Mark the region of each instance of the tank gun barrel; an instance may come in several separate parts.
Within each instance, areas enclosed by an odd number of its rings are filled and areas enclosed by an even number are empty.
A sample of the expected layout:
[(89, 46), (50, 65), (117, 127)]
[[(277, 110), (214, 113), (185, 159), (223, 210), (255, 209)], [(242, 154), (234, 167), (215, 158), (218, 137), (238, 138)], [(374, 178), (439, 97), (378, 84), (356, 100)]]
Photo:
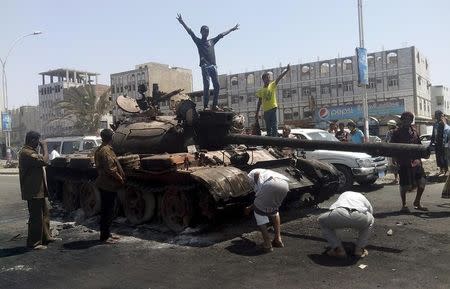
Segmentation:
[(236, 144), (270, 146), (289, 147), (307, 150), (334, 150), (339, 151), (362, 152), (375, 156), (399, 157), (415, 159), (420, 158), (429, 158), (430, 152), (428, 148), (422, 145), (404, 144), (382, 143), (371, 143), (359, 144), (327, 141), (304, 140), (289, 138), (247, 135), (231, 134), (227, 134), (219, 141), (225, 144)]

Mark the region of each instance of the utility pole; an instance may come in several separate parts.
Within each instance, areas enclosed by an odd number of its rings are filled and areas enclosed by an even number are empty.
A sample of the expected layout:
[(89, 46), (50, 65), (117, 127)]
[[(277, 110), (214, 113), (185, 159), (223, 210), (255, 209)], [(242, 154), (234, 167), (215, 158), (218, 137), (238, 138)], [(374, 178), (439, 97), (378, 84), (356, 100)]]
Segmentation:
[[(369, 119), (368, 106), (367, 85), (363, 83), (363, 95), (362, 99), (364, 124), (364, 129), (365, 141), (368, 142), (369, 140)], [(359, 36), (359, 47), (361, 48), (365, 48), (364, 43), (364, 33), (363, 12), (363, 7), (362, 1), (364, 0), (357, 0), (358, 4), (358, 14)]]

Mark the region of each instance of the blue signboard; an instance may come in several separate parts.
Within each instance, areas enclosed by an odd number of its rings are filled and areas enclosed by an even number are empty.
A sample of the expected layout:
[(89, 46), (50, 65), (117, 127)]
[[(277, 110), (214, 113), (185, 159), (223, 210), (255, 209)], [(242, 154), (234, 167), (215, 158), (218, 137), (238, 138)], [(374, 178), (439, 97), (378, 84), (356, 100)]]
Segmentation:
[(367, 54), (367, 50), (364, 48), (356, 48), (356, 52), (358, 67), (358, 84), (361, 85), (368, 85), (368, 69)]
[[(358, 119), (363, 117), (363, 109), (362, 104), (355, 104), (353, 105), (331, 106), (327, 107), (323, 107), (319, 109), (317, 113), (318, 121), (328, 121), (344, 119)], [(402, 98), (397, 100), (393, 100), (377, 102), (368, 103), (369, 116), (399, 115), (405, 111), (404, 101)]]
[(3, 112), (1, 113), (2, 121), (2, 131), (11, 131), (11, 117), (9, 113), (7, 112)]

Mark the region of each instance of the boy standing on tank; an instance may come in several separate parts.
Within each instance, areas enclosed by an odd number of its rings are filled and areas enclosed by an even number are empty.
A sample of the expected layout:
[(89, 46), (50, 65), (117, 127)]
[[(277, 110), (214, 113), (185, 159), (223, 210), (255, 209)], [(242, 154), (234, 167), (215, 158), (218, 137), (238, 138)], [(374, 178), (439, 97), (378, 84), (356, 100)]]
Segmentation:
[(94, 159), (98, 175), (95, 183), (100, 192), (101, 198), (100, 238), (100, 241), (107, 243), (113, 243), (119, 238), (114, 236), (110, 232), (110, 227), (112, 223), (114, 215), (114, 205), (118, 189), (125, 183), (125, 175), (120, 164), (117, 159), (116, 155), (111, 147), (112, 139), (114, 132), (109, 129), (104, 129), (101, 132), (102, 145), (95, 151)]
[(196, 45), (197, 46), (200, 59), (200, 64), (203, 81), (203, 97), (204, 109), (207, 109), (210, 91), (209, 93), (210, 78), (212, 82), (214, 90), (213, 99), (212, 110), (219, 110), (218, 103), (218, 96), (220, 87), (218, 79), (217, 67), (216, 63), (214, 46), (218, 41), (231, 32), (239, 29), (239, 24), (237, 24), (232, 28), (220, 34), (213, 38), (209, 39), (208, 40), (209, 30), (208, 26), (204, 25), (200, 29), (201, 38), (198, 38), (191, 29), (187, 26), (182, 18), (181, 14), (178, 14), (176, 18), (185, 29), (191, 37)]

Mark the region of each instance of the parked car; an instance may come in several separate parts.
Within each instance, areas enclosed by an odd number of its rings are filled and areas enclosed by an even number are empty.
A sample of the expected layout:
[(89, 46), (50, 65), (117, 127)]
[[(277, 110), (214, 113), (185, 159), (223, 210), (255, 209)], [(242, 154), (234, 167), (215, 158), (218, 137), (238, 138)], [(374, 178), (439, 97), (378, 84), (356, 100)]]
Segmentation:
[[(373, 157), (365, 153), (341, 151), (323, 150), (306, 151), (298, 150), (297, 154), (305, 154), (306, 159), (315, 159), (332, 164), (342, 173), (342, 177), (345, 178), (344, 183), (344, 190), (350, 189), (355, 181), (362, 185), (366, 185), (373, 184), (379, 177), (383, 177), (387, 171), (387, 160), (383, 157)], [(290, 133), (300, 139), (311, 140), (331, 141), (338, 142), (339, 140), (335, 136), (323, 130), (317, 129), (292, 129)]]
[(101, 145), (101, 138), (97, 136), (72, 136), (70, 137), (54, 137), (45, 139), (47, 143), (47, 147), (49, 152), (50, 153), (54, 146), (57, 146), (57, 151), (62, 155), (77, 153), (78, 152), (90, 150)]

